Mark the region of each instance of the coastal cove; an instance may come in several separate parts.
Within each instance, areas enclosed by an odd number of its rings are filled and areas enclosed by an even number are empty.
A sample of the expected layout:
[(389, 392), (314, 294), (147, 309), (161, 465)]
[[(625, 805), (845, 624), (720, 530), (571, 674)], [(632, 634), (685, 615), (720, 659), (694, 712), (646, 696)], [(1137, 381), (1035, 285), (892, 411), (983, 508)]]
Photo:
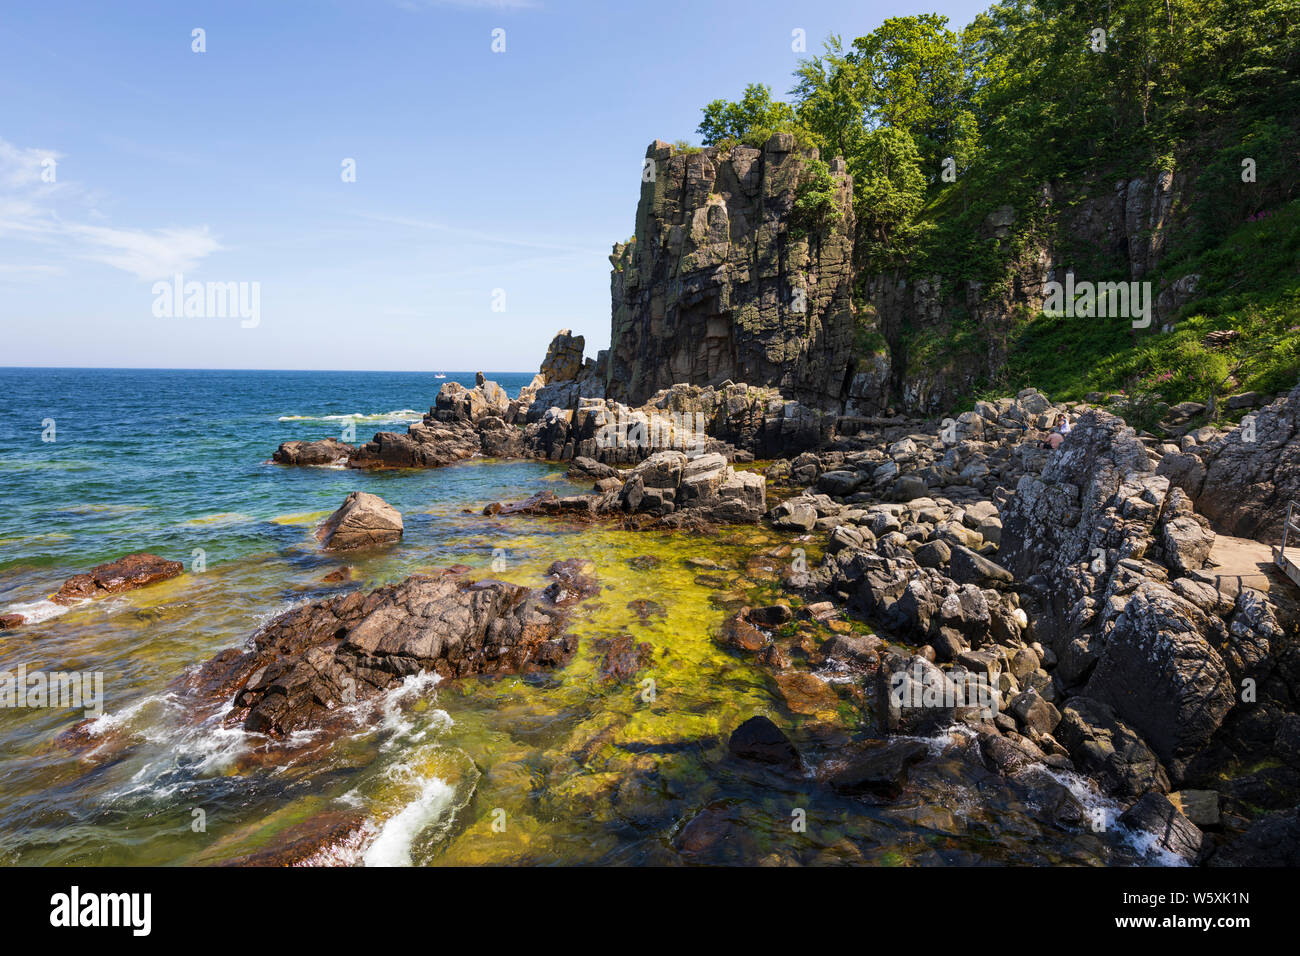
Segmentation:
[(148, 11), (15, 9), (0, 44), (20, 94), (0, 138), (0, 264), (7, 365), (0, 373), (0, 861), (24, 888), (9, 906), (53, 930), (177, 924), (192, 939), (196, 899), (220, 899), (233, 871), (267, 926), (317, 928), (322, 879), (383, 879), (345, 872), (294, 879), (283, 868), (461, 867), (485, 909), (501, 898), (498, 867), (889, 867), (851, 886), (886, 911), (963, 894), (975, 877), (1055, 934), (1131, 928), (1251, 928), (1244, 870), (1300, 866), (1300, 167), (1300, 0), (1032, 0), (913, 13), (835, 0), (797, 9), (751, 0), (740, 10), (707, 2), (658, 18), (631, 7), (503, 2), (218, 5), (194, 25)]
[[(46, 709), (0, 712), (4, 861), (29, 864), (210, 863), (239, 860), (390, 864), (683, 862), (934, 863), (1173, 862), (1115, 819), (1122, 808), (1077, 774), (1046, 770), (1035, 780), (1011, 782), (984, 768), (971, 738), (957, 730), (920, 738), (905, 795), (888, 798), (842, 792), (826, 785), (851, 741), (876, 737), (846, 673), (797, 661), (791, 673), (819, 672), (817, 681), (781, 680), (716, 637), (730, 611), (783, 598), (779, 569), (789, 563), (790, 535), (761, 527), (729, 527), (707, 536), (542, 517), (481, 515), (483, 504), (549, 489), (560, 495), (580, 492), (553, 463), (478, 459), (435, 469), (366, 471), (276, 467), (266, 461), (277, 440), (321, 437), (352, 416), (360, 433), (412, 420), (440, 384), (431, 375), (3, 370), (4, 392), (17, 408), (4, 422), (57, 419), (59, 440), (42, 447), (28, 435), (6, 434), (5, 497), (24, 505), (0, 523), (0, 606), (31, 609), (70, 575), (130, 551), (147, 550), (186, 563), (182, 576), (76, 607), (0, 638), (0, 667), (104, 672), (104, 712), (87, 741), (66, 738), (83, 714)], [(552, 560), (591, 560), (602, 593), (575, 611), (576, 656), (554, 673), (445, 681), (416, 678), (376, 702), (354, 733), (330, 740), (303, 733), (274, 741), (221, 724), (219, 712), (197, 713), (177, 679), (224, 648), (241, 646), (259, 625), (293, 605), (462, 563), (471, 574), (540, 587)], [(348, 491), (379, 493), (405, 515), (406, 535), (395, 547), (335, 556), (319, 551), (311, 533)], [(728, 750), (729, 735), (755, 714), (769, 716), (798, 746), (804, 765), (791, 774), (739, 760)], [(609, 640), (622, 632), (651, 645), (654, 692), (600, 674)], [(1108, 829), (1062, 823), (1053, 810), (1068, 797), (1102, 809)], [(345, 583), (323, 583), (342, 566), (350, 569)], [(810, 566), (821, 557), (818, 542), (806, 541)], [(193, 550), (205, 552), (206, 570), (193, 571)], [(49, 394), (63, 396), (59, 409), (42, 406)]]

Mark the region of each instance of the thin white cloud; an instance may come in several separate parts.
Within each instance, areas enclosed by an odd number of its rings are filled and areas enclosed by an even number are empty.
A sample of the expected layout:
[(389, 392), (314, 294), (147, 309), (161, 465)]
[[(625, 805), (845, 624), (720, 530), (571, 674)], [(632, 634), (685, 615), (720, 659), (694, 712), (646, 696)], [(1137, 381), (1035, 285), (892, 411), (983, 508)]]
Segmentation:
[(62, 156), (54, 151), (29, 148), (20, 148), (0, 138), (0, 187), (7, 190), (56, 185), (43, 182), (42, 175), (52, 164), (57, 174), (57, 162)]
[(66, 228), (68, 234), (83, 241), (86, 247), (80, 254), (82, 258), (100, 262), (130, 273), (143, 280), (157, 279), (190, 269), (207, 256), (222, 248), (205, 226), (198, 228), (169, 228), (153, 231), (136, 230), (84, 225), (71, 225)]
[[(61, 155), (50, 150), (20, 148), (0, 138), (0, 237), (38, 244), (47, 256), (51, 253), (105, 264), (147, 281), (170, 276), (194, 267), (204, 258), (222, 248), (207, 226), (195, 227), (176, 226), (156, 229), (125, 228), (79, 222), (82, 217), (98, 218), (94, 208), (87, 209), (86, 194), (75, 185), (57, 181), (57, 162)], [(47, 159), (55, 161), (55, 183), (42, 175), (49, 167)], [(71, 204), (74, 208), (66, 218), (59, 209)], [(25, 275), (36, 276), (28, 266)]]
[(485, 243), (511, 246), (553, 252), (575, 253), (589, 255), (608, 256), (608, 250), (519, 238), (512, 236), (481, 232), (432, 221), (408, 218), (362, 214), (362, 218), (372, 221), (427, 231), (444, 232), (461, 238)]

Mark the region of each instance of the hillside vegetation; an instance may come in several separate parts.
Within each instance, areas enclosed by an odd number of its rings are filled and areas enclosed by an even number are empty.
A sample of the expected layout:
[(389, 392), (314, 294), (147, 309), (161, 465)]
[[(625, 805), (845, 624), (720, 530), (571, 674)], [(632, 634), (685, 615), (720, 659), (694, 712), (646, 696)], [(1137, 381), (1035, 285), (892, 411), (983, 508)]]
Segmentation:
[[(942, 352), (997, 353), (984, 386), (991, 392), (1032, 384), (1064, 399), (1121, 390), (1144, 401), (1173, 403), (1249, 390), (1276, 392), (1296, 384), (1300, 364), (1300, 0), (1111, 0), (1015, 0), (994, 5), (959, 32), (940, 15), (896, 17), (856, 40), (831, 35), (821, 53), (800, 62), (786, 102), (752, 83), (737, 101), (709, 102), (698, 130), (705, 144), (759, 143), (776, 131), (790, 132), (826, 157), (843, 155), (854, 178), (855, 262), (865, 342), (877, 341), (864, 291), (870, 276), (890, 273), (938, 278), (948, 290), (965, 281), (1016, 303), (1027, 249), (1046, 238), (1067, 262), (1087, 264), (1089, 278), (1128, 280), (1129, 268), (1122, 251), (1070, 233), (1061, 211), (1114, 189), (1117, 181), (1176, 168), (1181, 184), (1156, 268), (1144, 275), (1157, 292), (1185, 275), (1199, 275), (1194, 298), (1169, 319), (1140, 330), (1125, 322), (1046, 316), (1023, 296), (991, 349), (987, 331), (957, 317), (940, 328), (905, 327), (906, 359), (913, 367)], [(814, 219), (821, 205), (815, 165), (801, 204), (801, 224)], [(1009, 207), (1015, 211), (1014, 227), (997, 235), (982, 227), (992, 212)], [(1241, 334), (1211, 343), (1205, 333), (1224, 330)]]

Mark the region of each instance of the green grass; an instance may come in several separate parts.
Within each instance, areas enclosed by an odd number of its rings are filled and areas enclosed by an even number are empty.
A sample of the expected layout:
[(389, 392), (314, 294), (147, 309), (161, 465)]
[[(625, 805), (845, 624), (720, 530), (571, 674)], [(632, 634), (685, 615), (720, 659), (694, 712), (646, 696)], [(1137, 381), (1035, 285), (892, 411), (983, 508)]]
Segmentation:
[[(1081, 400), (1088, 392), (1137, 392), (1151, 394), (1170, 404), (1253, 390), (1270, 393), (1291, 389), (1300, 377), (1300, 201), (1294, 201), (1256, 222), (1245, 223), (1217, 246), (1196, 256), (1171, 256), (1153, 283), (1195, 273), (1200, 275), (1200, 297), (1186, 307), (1170, 332), (1132, 329), (1129, 320), (1034, 316), (1014, 331), (1005, 383), (1010, 387), (1036, 386), (1055, 400)], [(1203, 341), (1208, 331), (1236, 329), (1243, 335), (1228, 348), (1213, 348)]]

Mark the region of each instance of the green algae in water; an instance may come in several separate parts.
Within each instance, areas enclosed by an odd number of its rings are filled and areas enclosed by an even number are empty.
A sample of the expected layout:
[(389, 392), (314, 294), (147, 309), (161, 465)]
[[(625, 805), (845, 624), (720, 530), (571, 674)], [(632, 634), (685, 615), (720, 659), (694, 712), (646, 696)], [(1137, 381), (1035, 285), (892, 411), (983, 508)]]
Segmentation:
[[(564, 485), (562, 471), (546, 464), (471, 464), (425, 473), (351, 477), (369, 490), (403, 500), (408, 533), (396, 547), (338, 556), (321, 554), (312, 538), (314, 510), (286, 510), (248, 522), (198, 520), (185, 533), (208, 535), (208, 569), (69, 613), (0, 642), (0, 667), (39, 664), (105, 672), (109, 731), (89, 754), (54, 742), (80, 715), (49, 711), (0, 714), (7, 788), (0, 795), (0, 856), (20, 863), (215, 863), (272, 851), (318, 821), (358, 819), (365, 839), (338, 861), (421, 865), (599, 863), (784, 863), (901, 865), (917, 861), (933, 839), (975, 861), (1042, 862), (1050, 858), (1094, 863), (1106, 847), (1041, 823), (1001, 781), (971, 777), (955, 759), (942, 786), (932, 782), (895, 810), (837, 794), (811, 776), (781, 776), (730, 758), (725, 743), (737, 725), (758, 713), (790, 732), (812, 769), (834, 758), (840, 742), (868, 731), (870, 721), (850, 683), (813, 684), (810, 713), (795, 712), (776, 675), (715, 637), (728, 611), (716, 598), (757, 606), (778, 601), (800, 606), (780, 585), (795, 546), (805, 548), (810, 568), (820, 557), (815, 545), (759, 528), (737, 528), (709, 537), (535, 518), (488, 519), (477, 512), (485, 501), (528, 493), (490, 494), (499, 474)], [(581, 640), (571, 664), (550, 674), (468, 679), (412, 689), (347, 737), (272, 744), (218, 727), (219, 712), (200, 724), (171, 685), (185, 669), (247, 639), (261, 621), (294, 604), (460, 563), (483, 575), (539, 587), (552, 560), (591, 559), (602, 591), (573, 612), (571, 627)], [(651, 646), (649, 663), (625, 684), (600, 677), (604, 642), (620, 633)], [(780, 632), (796, 678), (809, 669), (798, 642), (821, 643), (832, 631), (811, 623)], [(44, 577), (39, 568), (8, 573), (23, 588)], [(351, 580), (328, 585), (325, 575), (344, 567)], [(202, 833), (192, 829), (195, 809), (207, 819)], [(852, 619), (844, 627), (859, 634), (871, 629)], [(806, 829), (791, 826), (797, 810), (806, 815)], [(58, 657), (33, 651), (59, 647)]]

